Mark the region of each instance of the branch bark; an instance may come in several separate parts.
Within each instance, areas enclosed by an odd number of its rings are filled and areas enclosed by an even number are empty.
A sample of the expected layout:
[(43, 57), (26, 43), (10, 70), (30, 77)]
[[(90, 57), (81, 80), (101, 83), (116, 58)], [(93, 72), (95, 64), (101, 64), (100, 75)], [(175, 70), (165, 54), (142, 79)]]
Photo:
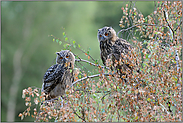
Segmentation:
[[(84, 80), (88, 78), (93, 78), (101, 76), (99, 75), (101, 74), (97, 74), (95, 75), (87, 76), (77, 80), (71, 84), (73, 85), (69, 86), (71, 87), (78, 82)], [(109, 76), (109, 74), (108, 74), (104, 74), (102, 75)]]
[(75, 59), (75, 61), (80, 62), (80, 61), (88, 63), (91, 65), (99, 67), (99, 66), (103, 68), (110, 69), (108, 67), (99, 65), (100, 64), (95, 64), (89, 61), (82, 59)]
[(137, 24), (126, 29), (123, 29), (118, 32), (117, 35), (118, 36), (120, 32), (127, 31), (133, 28), (141, 25), (152, 26), (158, 26), (155, 24), (151, 24), (143, 23), (141, 24)]
[(73, 111), (75, 115), (76, 114), (78, 117), (79, 118), (86, 122), (85, 118), (83, 118), (77, 114), (77, 113), (74, 109), (74, 108), (70, 106), (70, 107)]

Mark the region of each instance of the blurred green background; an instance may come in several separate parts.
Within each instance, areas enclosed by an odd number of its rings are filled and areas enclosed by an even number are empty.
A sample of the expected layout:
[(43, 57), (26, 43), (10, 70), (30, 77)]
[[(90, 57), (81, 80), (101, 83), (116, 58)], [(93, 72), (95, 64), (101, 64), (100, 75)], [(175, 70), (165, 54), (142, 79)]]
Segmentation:
[[(60, 39), (64, 39), (62, 34), (64, 30), (61, 28), (64, 27), (67, 34), (69, 38), (75, 40), (79, 45), (80, 43), (82, 49), (86, 49), (90, 48), (90, 55), (95, 59), (99, 60), (99, 63), (102, 64), (100, 59), (100, 55), (99, 44), (97, 38), (97, 33), (98, 29), (104, 26), (112, 26), (117, 32), (121, 29), (119, 26), (119, 22), (121, 18), (122, 14), (121, 6), (122, 7), (131, 2), (125, 1), (114, 2), (84, 1), (55, 1), (51, 2), (47, 1), (43, 2), (34, 1), (30, 2), (16, 1), (1, 1), (1, 121), (22, 121), (18, 116), (18, 114), (26, 109), (24, 99), (22, 99), (22, 90), (31, 86), (35, 86), (41, 88), (43, 75), (47, 69), (51, 66), (53, 61), (56, 56), (55, 52), (60, 51), (63, 47), (52, 41), (52, 38), (47, 36), (52, 34)], [(142, 2), (138, 1), (136, 4), (137, 8), (146, 16), (152, 12), (154, 8), (154, 2)], [(34, 119), (30, 117), (26, 117), (23, 121), (34, 121)], [(73, 50), (73, 53), (80, 54), (79, 50)], [(87, 57), (83, 58), (86, 59)]]

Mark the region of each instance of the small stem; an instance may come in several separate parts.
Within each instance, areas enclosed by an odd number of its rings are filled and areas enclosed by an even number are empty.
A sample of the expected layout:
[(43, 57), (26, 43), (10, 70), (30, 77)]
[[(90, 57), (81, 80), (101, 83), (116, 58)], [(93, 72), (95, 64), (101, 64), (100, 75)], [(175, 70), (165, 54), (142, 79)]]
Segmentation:
[(86, 122), (85, 118), (83, 118), (77, 114), (77, 113), (74, 109), (74, 108), (70, 106), (70, 107), (73, 111), (75, 115), (76, 114), (78, 117), (79, 118)]
[(91, 65), (99, 67), (99, 66), (103, 68), (109, 69), (109, 67), (98, 65), (100, 64), (95, 64), (89, 61), (82, 59), (75, 59), (75, 61), (80, 62), (80, 61), (88, 63)]
[[(71, 87), (76, 83), (80, 81), (84, 80), (88, 78), (94, 78), (100, 76), (100, 74), (96, 74), (96, 75), (87, 76), (77, 80), (71, 84), (73, 85), (69, 86)], [(104, 74), (102, 75), (109, 76), (109, 74), (108, 74)]]
[(156, 24), (152, 24), (142, 23), (143, 24), (139, 24), (129, 27), (130, 28), (120, 30), (117, 34), (117, 36), (118, 36), (120, 32), (127, 31), (137, 26), (143, 25), (150, 26), (158, 26)]

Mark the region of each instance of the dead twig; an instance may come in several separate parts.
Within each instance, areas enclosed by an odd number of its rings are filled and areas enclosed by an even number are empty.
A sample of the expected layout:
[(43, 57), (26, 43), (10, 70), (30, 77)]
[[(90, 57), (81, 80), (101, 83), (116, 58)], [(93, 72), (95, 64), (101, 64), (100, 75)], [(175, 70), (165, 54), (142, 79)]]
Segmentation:
[(74, 114), (78, 116), (78, 118), (79, 118), (86, 122), (85, 118), (81, 118), (83, 117), (79, 116), (79, 114), (77, 114), (77, 113), (74, 109), (74, 108), (70, 106), (71, 109), (73, 110)]
[(144, 23), (140, 24), (137, 24), (126, 29), (123, 29), (118, 32), (117, 35), (118, 36), (120, 32), (122, 32), (127, 31), (135, 27), (143, 25), (150, 26), (158, 26), (155, 24), (151, 24)]
[[(99, 77), (101, 74), (97, 74), (95, 75), (87, 76), (77, 80), (71, 84), (73, 85), (69, 86), (71, 87), (76, 83), (80, 81), (82, 81), (86, 79), (91, 78)], [(109, 74), (108, 74), (104, 74), (102, 75), (109, 76)]]
[(75, 61), (80, 62), (80, 61), (88, 63), (91, 65), (104, 68), (109, 69), (108, 67), (99, 65), (100, 64), (95, 64), (89, 61), (82, 59), (75, 59)]

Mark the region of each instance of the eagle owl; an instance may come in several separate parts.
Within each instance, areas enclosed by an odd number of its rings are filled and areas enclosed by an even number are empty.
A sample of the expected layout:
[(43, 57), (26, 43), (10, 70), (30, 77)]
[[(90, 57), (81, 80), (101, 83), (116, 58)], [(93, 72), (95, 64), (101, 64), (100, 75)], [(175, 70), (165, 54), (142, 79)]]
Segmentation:
[(66, 85), (68, 85), (70, 86), (74, 80), (74, 75), (73, 68), (74, 70), (75, 57), (72, 52), (71, 52), (68, 50), (63, 50), (61, 51), (56, 53), (57, 55), (56, 60), (56, 64), (51, 66), (46, 72), (44, 75), (43, 80), (42, 88), (42, 92), (44, 92), (47, 96), (46, 95), (46, 100), (49, 100), (65, 94)]
[[(111, 70), (116, 69), (120, 76), (125, 74), (123, 74), (127, 69), (131, 71), (132, 71), (132, 65), (130, 64), (130, 60), (127, 58), (125, 58), (121, 55), (130, 55), (130, 52), (133, 48), (131, 44), (125, 40), (121, 38), (119, 38), (116, 34), (115, 30), (111, 27), (106, 27), (106, 26), (98, 30), (98, 35), (97, 33), (98, 40), (100, 44), (100, 54), (102, 61), (105, 66), (110, 66), (106, 64), (106, 63), (108, 59), (111, 59), (112, 61)], [(123, 63), (124, 64), (119, 64), (115, 65), (116, 61), (122, 61)], [(128, 61), (129, 62), (124, 62), (124, 61)]]

